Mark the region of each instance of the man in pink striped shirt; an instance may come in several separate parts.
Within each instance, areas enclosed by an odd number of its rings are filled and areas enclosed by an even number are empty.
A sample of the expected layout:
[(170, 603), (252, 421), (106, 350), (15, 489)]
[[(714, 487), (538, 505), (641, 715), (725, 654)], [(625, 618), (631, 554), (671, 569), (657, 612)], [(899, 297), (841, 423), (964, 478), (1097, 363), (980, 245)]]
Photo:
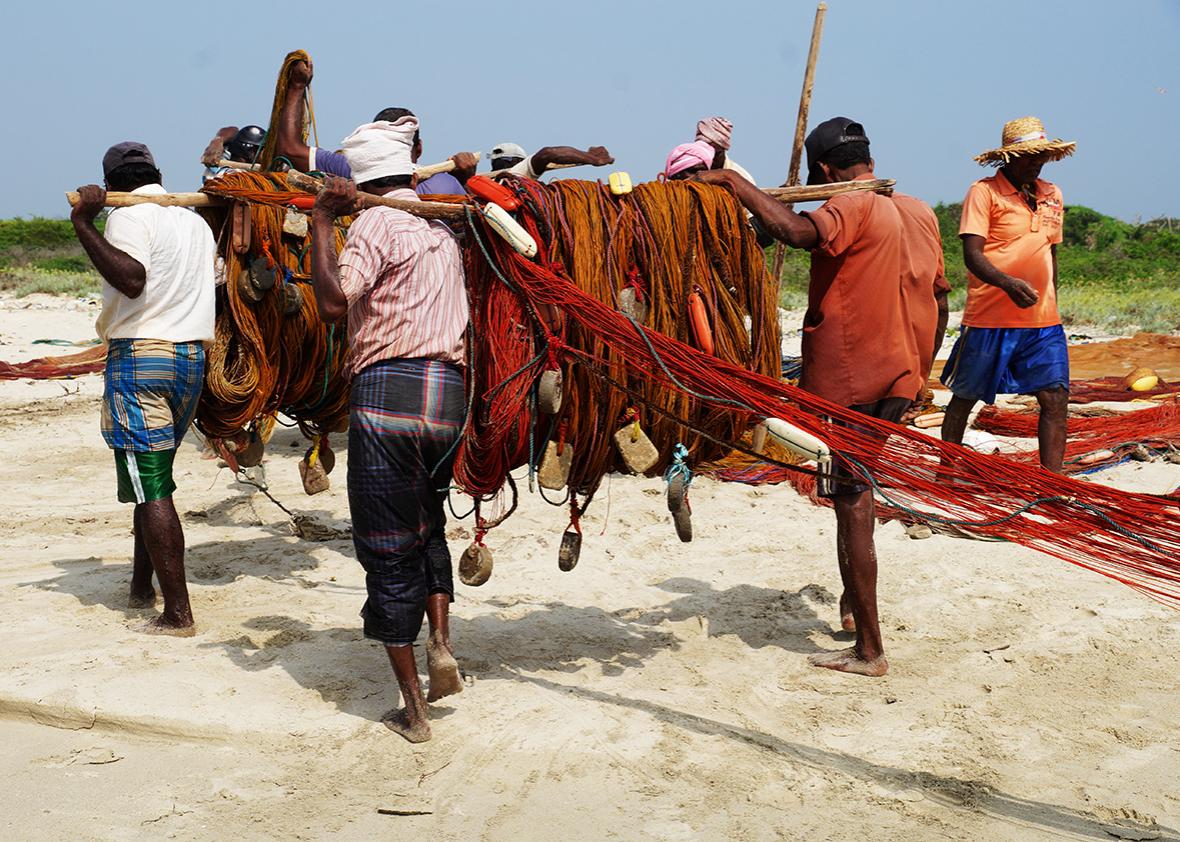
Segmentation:
[[(330, 176), (316, 202), (313, 214), (313, 281), (318, 309), (325, 322), (335, 323), (347, 316), (350, 353), (347, 366), (352, 376), (348, 460), (348, 492), (356, 555), (366, 572), (367, 599), (362, 612), (365, 635), (385, 645), (405, 706), (384, 716), (384, 724), (413, 743), (431, 738), (426, 703), (463, 690), (449, 637), (448, 613), (454, 590), (451, 560), (444, 533), (446, 500), (456, 444), (463, 424), (466, 404), (463, 371), (468, 310), (461, 255), (449, 228), (385, 206), (366, 209), (353, 221), (338, 259), (335, 250), (335, 218), (355, 211), (357, 191), (415, 202), (411, 148), (418, 125), (416, 118), (403, 117), (394, 122), (379, 121), (359, 127), (343, 144), (356, 182)], [(429, 617), (427, 649), (429, 696), (423, 698), (413, 648), (425, 615)]]

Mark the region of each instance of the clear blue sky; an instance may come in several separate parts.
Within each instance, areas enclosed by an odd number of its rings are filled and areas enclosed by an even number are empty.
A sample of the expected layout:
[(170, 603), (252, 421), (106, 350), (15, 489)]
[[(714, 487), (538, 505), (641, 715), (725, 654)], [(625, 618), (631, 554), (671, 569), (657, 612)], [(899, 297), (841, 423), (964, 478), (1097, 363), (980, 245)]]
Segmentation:
[[(810, 0), (659, 3), (636, 0), (568, 4), (530, 0), (468, 2), (230, 3), (67, 3), (47, 1), (15, 4), (6, 12), (0, 66), (6, 123), (1, 140), (0, 217), (66, 214), (62, 191), (101, 180), (100, 157), (109, 144), (130, 138), (150, 144), (171, 190), (196, 189), (199, 153), (220, 125), (267, 122), (278, 66), (288, 49), (306, 48), (316, 61), (314, 92), (321, 142), (330, 147), (385, 105), (408, 105), (422, 118), (426, 162), (511, 139), (530, 149), (549, 144), (606, 145), (636, 181), (655, 177), (670, 146), (691, 139), (697, 118), (720, 113), (735, 122), (733, 154), (765, 186), (784, 180), (815, 3)], [(812, 123), (842, 113), (866, 124), (880, 175), (898, 179), (899, 188), (930, 201), (956, 201), (983, 171), (970, 156), (998, 144), (1002, 122), (1028, 113), (1042, 117), (1051, 135), (1078, 141), (1077, 156), (1046, 168), (1044, 175), (1061, 186), (1067, 200), (1125, 218), (1180, 215), (1180, 176), (1173, 158), (1180, 139), (1180, 4), (1177, 0), (1013, 2), (830, 0), (812, 107)]]

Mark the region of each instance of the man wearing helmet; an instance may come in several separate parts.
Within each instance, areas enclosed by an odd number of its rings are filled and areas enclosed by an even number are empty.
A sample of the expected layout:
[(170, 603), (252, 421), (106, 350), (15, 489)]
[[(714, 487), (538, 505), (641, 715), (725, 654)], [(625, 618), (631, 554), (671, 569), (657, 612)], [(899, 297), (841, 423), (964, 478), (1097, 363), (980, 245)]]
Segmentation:
[(228, 170), (221, 162), (227, 160), (242, 163), (253, 164), (265, 140), (266, 130), (256, 125), (248, 125), (241, 128), (230, 126), (221, 128), (206, 148), (201, 159), (206, 168), (202, 180), (206, 181)]

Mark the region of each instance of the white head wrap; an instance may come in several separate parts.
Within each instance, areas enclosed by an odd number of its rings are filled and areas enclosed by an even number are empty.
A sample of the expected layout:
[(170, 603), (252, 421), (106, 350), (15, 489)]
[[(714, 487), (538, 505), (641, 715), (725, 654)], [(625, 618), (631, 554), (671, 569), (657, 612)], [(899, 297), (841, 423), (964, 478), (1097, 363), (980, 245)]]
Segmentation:
[(413, 174), (415, 168), (411, 158), (414, 137), (419, 128), (418, 120), (412, 116), (403, 116), (394, 122), (378, 121), (359, 126), (343, 141), (342, 150), (349, 163), (353, 178), (358, 184), (390, 176)]
[(722, 117), (710, 117), (697, 123), (696, 141), (704, 141), (723, 150), (728, 150), (730, 146), (733, 126), (731, 122)]

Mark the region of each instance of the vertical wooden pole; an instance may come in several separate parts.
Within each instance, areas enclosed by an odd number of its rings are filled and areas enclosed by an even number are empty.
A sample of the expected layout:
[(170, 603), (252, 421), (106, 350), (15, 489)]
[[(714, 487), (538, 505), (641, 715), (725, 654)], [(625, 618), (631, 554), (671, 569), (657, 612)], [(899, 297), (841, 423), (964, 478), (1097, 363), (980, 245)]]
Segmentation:
[[(827, 7), (826, 2), (820, 2), (817, 6), (801, 93), (788, 176), (784, 186), (794, 186), (799, 184), (799, 174), (807, 125), (809, 108), (814, 84), (815, 70), (818, 58), (824, 18)], [(786, 247), (780, 242), (775, 247), (772, 273), (776, 283), (779, 281)]]

